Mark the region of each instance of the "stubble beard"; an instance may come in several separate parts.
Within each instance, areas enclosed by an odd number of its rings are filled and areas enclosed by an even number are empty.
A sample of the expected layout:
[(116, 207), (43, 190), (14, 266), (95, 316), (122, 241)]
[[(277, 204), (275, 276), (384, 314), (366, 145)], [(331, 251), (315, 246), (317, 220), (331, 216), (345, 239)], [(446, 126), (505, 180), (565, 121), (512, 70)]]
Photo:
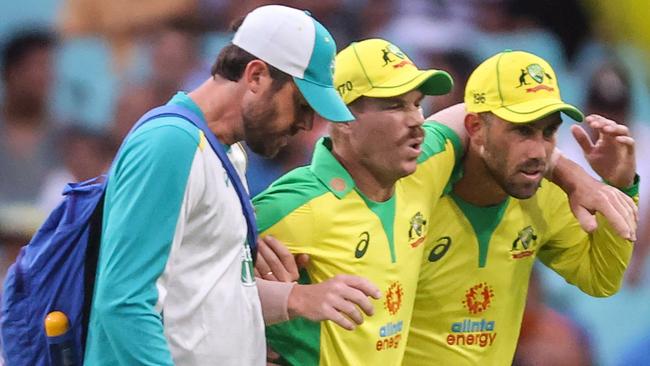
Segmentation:
[(527, 199), (533, 196), (539, 188), (541, 184), (541, 179), (534, 183), (522, 183), (516, 182), (516, 175), (518, 171), (518, 166), (511, 175), (508, 171), (507, 160), (505, 156), (497, 156), (492, 153), (493, 149), (486, 148), (488, 149), (482, 149), (482, 158), (486, 171), (497, 185), (508, 195), (518, 199)]
[(244, 139), (249, 148), (254, 152), (266, 158), (272, 158), (277, 154), (280, 148), (275, 137), (268, 132), (269, 125), (276, 121), (278, 113), (276, 104), (274, 100), (270, 100), (267, 104), (257, 103), (248, 106), (243, 109), (242, 115), (244, 130)]

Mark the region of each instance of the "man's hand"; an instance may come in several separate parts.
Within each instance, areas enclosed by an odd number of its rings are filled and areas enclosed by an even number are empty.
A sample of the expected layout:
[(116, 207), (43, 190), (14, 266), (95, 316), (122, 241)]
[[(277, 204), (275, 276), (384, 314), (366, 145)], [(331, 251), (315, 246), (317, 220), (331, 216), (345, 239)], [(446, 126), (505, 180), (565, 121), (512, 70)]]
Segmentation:
[(636, 241), (636, 232), (638, 223), (637, 208), (632, 199), (616, 188), (607, 185), (593, 180), (593, 184), (574, 191), (568, 195), (571, 209), (585, 231), (592, 232), (597, 228), (597, 222), (594, 214), (597, 210), (605, 217), (620, 236), (630, 241)]
[(290, 293), (288, 301), (288, 311), (290, 317), (300, 316), (313, 321), (331, 320), (340, 326), (348, 330), (353, 330), (358, 325), (363, 323), (363, 315), (361, 311), (371, 317), (374, 313), (374, 308), (368, 296), (378, 300), (381, 296), (380, 290), (366, 279), (357, 276), (347, 275), (338, 275), (328, 280), (317, 284), (303, 285), (295, 285)]
[(631, 241), (636, 240), (636, 230), (638, 222), (638, 210), (632, 199), (617, 189), (597, 181), (574, 162), (568, 159), (558, 152), (557, 161), (552, 173), (552, 181), (562, 188), (568, 195), (571, 209), (585, 231), (592, 232), (598, 227), (594, 214), (597, 210), (605, 217), (620, 236)]
[(597, 174), (615, 187), (623, 189), (630, 187), (633, 183), (636, 172), (635, 156), (634, 149), (635, 141), (631, 136), (627, 127), (598, 115), (590, 115), (584, 120), (597, 134), (597, 138), (594, 144), (584, 129), (577, 125), (571, 126), (572, 134), (582, 149), (586, 159)]
[(258, 238), (258, 254), (255, 266), (255, 273), (256, 277), (262, 278), (267, 280), (285, 282), (290, 282), (297, 281), (299, 277), (299, 269), (305, 267), (309, 260), (308, 255), (302, 254), (294, 256), (289, 251), (281, 242), (271, 236), (267, 236), (263, 238)]

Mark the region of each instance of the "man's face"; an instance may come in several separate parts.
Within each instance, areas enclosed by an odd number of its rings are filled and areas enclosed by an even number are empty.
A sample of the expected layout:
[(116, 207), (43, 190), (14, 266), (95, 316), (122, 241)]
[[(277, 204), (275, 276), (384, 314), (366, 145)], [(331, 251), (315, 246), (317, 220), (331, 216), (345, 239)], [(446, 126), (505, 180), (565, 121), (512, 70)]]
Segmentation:
[(351, 145), (358, 159), (372, 174), (385, 179), (398, 179), (413, 173), (417, 165), (417, 159), (420, 154), (424, 135), (422, 127), (424, 120), (420, 106), (423, 95), (420, 91), (414, 90), (396, 97), (384, 98), (372, 98), (366, 97), (353, 104), (352, 111), (356, 118), (350, 125), (351, 132), (350, 139)]
[(301, 130), (310, 130), (313, 124), (314, 112), (301, 94), (296, 85), (292, 81), (286, 83), (277, 91), (272, 90), (270, 86), (262, 92), (260, 97), (245, 104), (242, 112), (244, 129), (244, 139), (251, 150), (265, 157), (274, 157), (280, 149), (286, 145), (290, 136), (294, 135)]
[(508, 122), (492, 114), (487, 114), (480, 118), (484, 120), (483, 132), (484, 142), (482, 152), (483, 160), (489, 173), (507, 194), (516, 198), (525, 199), (535, 194), (547, 168), (549, 160), (556, 143), (556, 133), (562, 121), (558, 112), (543, 118), (527, 124), (517, 124)]
[(41, 104), (46, 98), (49, 92), (53, 78), (52, 51), (51, 47), (40, 47), (30, 51), (18, 65), (11, 71), (6, 80), (7, 88), (13, 89), (12, 92), (29, 103), (36, 103)]

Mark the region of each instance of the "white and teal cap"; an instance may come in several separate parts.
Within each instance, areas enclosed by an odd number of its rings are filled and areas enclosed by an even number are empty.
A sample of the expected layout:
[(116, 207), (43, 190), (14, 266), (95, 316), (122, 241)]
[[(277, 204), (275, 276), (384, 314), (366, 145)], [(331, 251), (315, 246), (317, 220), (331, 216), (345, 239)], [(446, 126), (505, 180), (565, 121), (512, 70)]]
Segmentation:
[(336, 44), (330, 33), (317, 21), (304, 11), (280, 5), (269, 5), (257, 8), (248, 14), (234, 36), (232, 43), (278, 69), (292, 76), (302, 94), (313, 109), (325, 119), (335, 122), (353, 121), (354, 117), (340, 98), (333, 85), (334, 60), (336, 52)]

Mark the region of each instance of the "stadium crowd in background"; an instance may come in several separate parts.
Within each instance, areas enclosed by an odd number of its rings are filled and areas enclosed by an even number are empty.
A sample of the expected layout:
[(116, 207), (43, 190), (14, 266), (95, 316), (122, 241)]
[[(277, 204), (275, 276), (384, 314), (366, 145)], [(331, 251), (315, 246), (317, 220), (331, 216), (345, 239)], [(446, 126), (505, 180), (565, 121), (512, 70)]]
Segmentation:
[[(454, 77), (455, 87), (445, 98), (424, 99), (425, 116), (462, 100), (466, 80), (472, 69), (487, 57), (506, 48), (525, 50), (538, 54), (552, 63), (562, 83), (562, 98), (589, 113), (597, 113), (614, 120), (627, 123), (638, 142), (650, 139), (650, 122), (648, 26), (650, 8), (641, 0), (623, 0), (614, 10), (607, 0), (547, 1), (542, 8), (524, 0), (464, 0), (458, 1), (396, 0), (244, 1), (212, 0), (105, 2), (98, 0), (26, 0), (19, 3), (5, 2), (0, 7), (3, 20), (0, 26), (0, 212), (0, 278), (17, 253), (20, 242), (24, 243), (56, 202), (66, 180), (82, 180), (106, 169), (131, 124), (145, 111), (168, 100), (176, 90), (190, 90), (196, 86), (196, 75), (206, 75), (219, 49), (230, 41), (229, 23), (262, 4), (279, 3), (307, 9), (331, 31), (340, 48), (361, 38), (380, 37), (400, 45), (420, 66), (446, 70)], [(637, 346), (650, 332), (650, 320), (637, 318), (650, 302), (650, 276), (647, 257), (650, 246), (650, 207), (648, 179), (647, 146), (637, 142), (638, 172), (641, 176), (639, 230), (626, 284), (621, 292), (608, 300), (594, 300), (568, 289), (563, 280), (540, 268), (539, 280), (546, 306), (580, 329), (581, 344), (596, 364), (618, 364), (623, 355), (632, 360), (644, 347)], [(249, 153), (248, 177), (252, 195), (259, 192), (282, 174), (309, 161), (315, 140), (326, 133), (325, 124), (315, 124), (312, 130), (290, 140), (286, 149), (269, 161)], [(582, 155), (565, 125), (559, 130), (558, 147), (579, 163)], [(535, 321), (524, 321), (523, 341), (527, 324), (544, 324), (547, 311), (536, 310)], [(559, 319), (549, 315), (548, 323)]]

